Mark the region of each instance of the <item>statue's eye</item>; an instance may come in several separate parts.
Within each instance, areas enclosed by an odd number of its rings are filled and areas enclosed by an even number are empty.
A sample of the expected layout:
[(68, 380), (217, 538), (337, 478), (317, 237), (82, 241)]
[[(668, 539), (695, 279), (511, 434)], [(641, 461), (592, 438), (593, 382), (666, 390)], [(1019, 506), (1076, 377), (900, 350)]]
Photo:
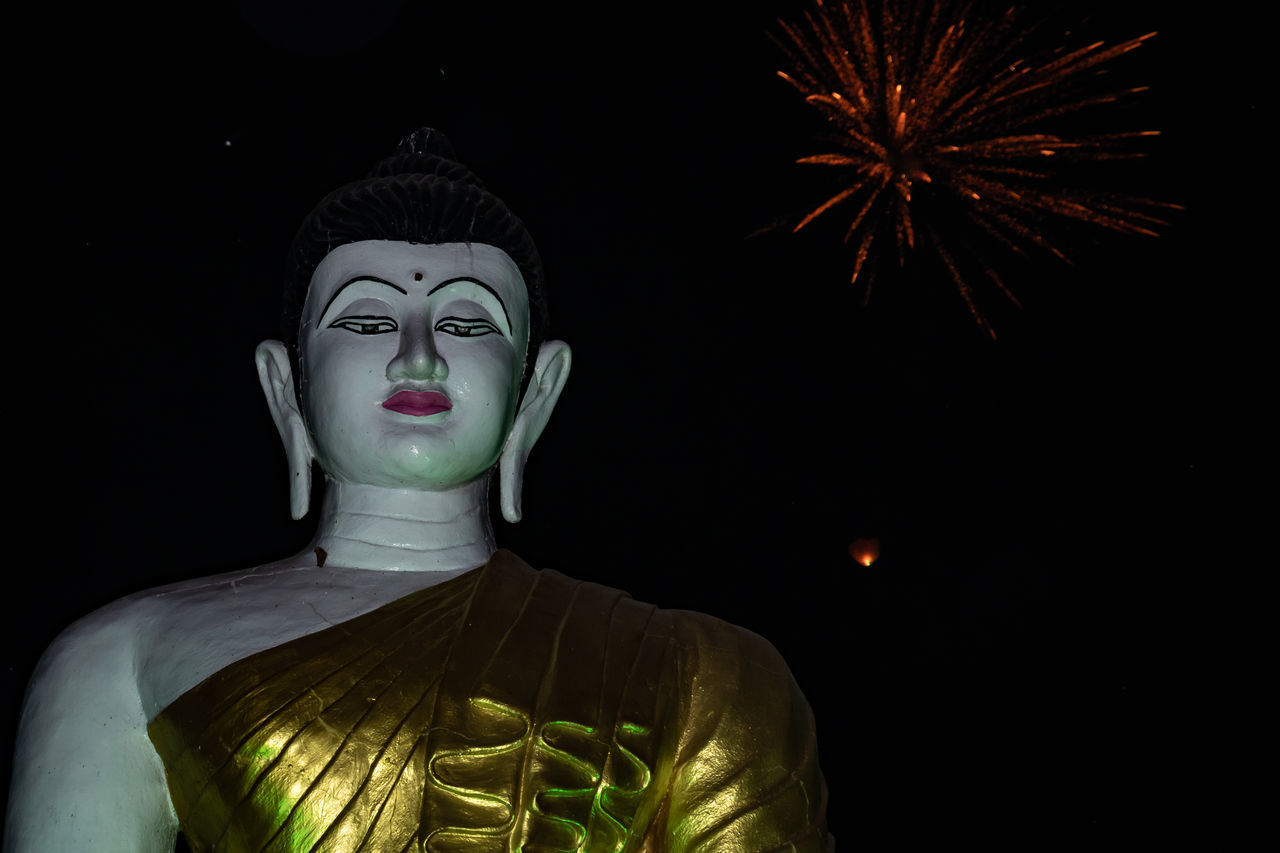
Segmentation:
[(381, 316), (347, 316), (339, 319), (330, 324), (330, 328), (339, 328), (362, 335), (372, 335), (390, 333), (398, 330), (396, 323), (389, 318)]
[(460, 337), (478, 337), (498, 332), (498, 328), (488, 321), (479, 319), (466, 319), (450, 317), (439, 321), (435, 327), (436, 331)]

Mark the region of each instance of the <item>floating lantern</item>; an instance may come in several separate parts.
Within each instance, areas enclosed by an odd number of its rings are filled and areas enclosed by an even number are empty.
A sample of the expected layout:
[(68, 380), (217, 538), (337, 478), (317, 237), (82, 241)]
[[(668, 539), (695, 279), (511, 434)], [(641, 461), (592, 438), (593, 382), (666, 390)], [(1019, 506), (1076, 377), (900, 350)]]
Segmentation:
[(850, 556), (856, 561), (865, 567), (871, 566), (878, 558), (880, 554), (879, 540), (875, 538), (858, 538), (849, 545)]

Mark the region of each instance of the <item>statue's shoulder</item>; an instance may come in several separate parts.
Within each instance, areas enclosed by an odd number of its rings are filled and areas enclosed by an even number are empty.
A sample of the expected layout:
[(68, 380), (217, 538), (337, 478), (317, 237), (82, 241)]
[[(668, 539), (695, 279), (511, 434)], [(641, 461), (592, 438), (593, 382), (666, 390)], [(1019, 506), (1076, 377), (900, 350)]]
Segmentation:
[(785, 681), (791, 679), (790, 671), (781, 655), (770, 641), (753, 631), (706, 613), (679, 609), (659, 611), (686, 652), (702, 667), (713, 668), (721, 672), (732, 670), (738, 674), (735, 681)]
[(82, 658), (86, 653), (97, 659), (108, 654), (125, 658), (134, 655), (141, 639), (146, 636), (149, 629), (170, 610), (186, 589), (207, 588), (210, 578), (175, 583), (148, 589), (125, 596), (100, 607), (81, 617), (64, 629), (49, 646), (42, 659), (42, 666), (47, 666), (61, 657), (73, 656)]
[(86, 614), (61, 631), (44, 652), (32, 677), (32, 686), (49, 685), (72, 687), (97, 680), (83, 677), (89, 673), (115, 673), (117, 685), (125, 674), (124, 682), (134, 684), (135, 664), (155, 627), (164, 620), (183, 589), (199, 585), (194, 580), (145, 590), (117, 599)]
[[(286, 598), (290, 590), (274, 588), (272, 580), (286, 562), (280, 563), (189, 579), (146, 589), (116, 600), (85, 615), (63, 630), (45, 651), (32, 677), (33, 689), (42, 685), (60, 692), (73, 691), (99, 681), (109, 681), (114, 692), (127, 691), (140, 699), (149, 717), (195, 678), (191, 673), (207, 674), (198, 659), (214, 655), (228, 645), (223, 635), (238, 634), (253, 642), (268, 629), (290, 631), (290, 618), (282, 614), (264, 626), (268, 615), (279, 610), (278, 601)], [(226, 657), (238, 650), (228, 649)]]
[(534, 583), (535, 577), (550, 580), (563, 587), (562, 595), (566, 602), (572, 600), (589, 609), (609, 608), (616, 619), (626, 613), (634, 629), (642, 631), (653, 641), (669, 642), (679, 651), (678, 657), (690, 663), (699, 662), (721, 668), (728, 664), (786, 679), (790, 679), (790, 672), (783, 658), (769, 641), (751, 630), (706, 613), (682, 609), (672, 609), (633, 598), (629, 592), (599, 582), (578, 580), (552, 569), (534, 569), (508, 553), (503, 557), (513, 574), (519, 573)]
[(114, 661), (122, 666), (131, 659), (136, 649), (137, 627), (145, 621), (145, 603), (136, 596), (128, 596), (97, 609), (77, 620), (60, 632), (43, 654), (32, 677), (33, 685), (52, 680), (66, 679), (65, 670), (100, 670), (107, 664)]
[[(146, 623), (150, 606), (144, 594), (119, 599), (88, 614), (64, 629), (43, 653), (30, 680), (15, 746), (14, 772), (9, 814), (12, 832), (7, 841), (22, 849), (143, 849), (138, 839), (145, 835), (173, 839), (162, 769), (146, 737), (146, 719), (139, 687), (138, 659), (140, 627)], [(136, 827), (127, 826), (125, 815), (140, 817)]]
[(140, 699), (138, 661), (147, 624), (156, 617), (154, 602), (146, 591), (116, 600), (78, 619), (62, 631), (44, 651), (30, 679), (17, 748), (26, 765), (62, 767), (100, 761), (106, 767), (134, 760), (116, 755), (104, 744), (117, 741), (126, 754), (144, 731), (146, 720)]
[(155, 627), (182, 612), (193, 609), (224, 590), (233, 590), (238, 583), (251, 576), (256, 568), (213, 576), (190, 579), (150, 588), (117, 599), (80, 618), (62, 631), (51, 645), (49, 651), (55, 653), (64, 648), (78, 648), (86, 644), (97, 645), (109, 637), (117, 643), (116, 648), (121, 651), (134, 648), (147, 637)]

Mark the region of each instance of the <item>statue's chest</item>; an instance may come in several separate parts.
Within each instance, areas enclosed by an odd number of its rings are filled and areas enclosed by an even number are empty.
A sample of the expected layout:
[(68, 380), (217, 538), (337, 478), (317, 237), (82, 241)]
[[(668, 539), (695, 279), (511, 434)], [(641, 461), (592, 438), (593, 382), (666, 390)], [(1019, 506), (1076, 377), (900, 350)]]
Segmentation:
[(424, 595), (410, 606), (389, 605), (350, 622), (285, 643), (224, 668), (178, 699), (154, 721), (149, 732), (166, 765), (173, 802), (193, 849), (242, 850), (571, 850), (622, 851), (652, 812), (658, 744), (652, 677), (633, 687), (628, 678), (638, 648), (619, 648), (614, 676), (602, 679), (601, 654), (610, 643), (606, 632), (593, 643), (541, 623), (553, 614), (526, 609), (513, 621), (501, 610), (468, 611), (464, 596)]

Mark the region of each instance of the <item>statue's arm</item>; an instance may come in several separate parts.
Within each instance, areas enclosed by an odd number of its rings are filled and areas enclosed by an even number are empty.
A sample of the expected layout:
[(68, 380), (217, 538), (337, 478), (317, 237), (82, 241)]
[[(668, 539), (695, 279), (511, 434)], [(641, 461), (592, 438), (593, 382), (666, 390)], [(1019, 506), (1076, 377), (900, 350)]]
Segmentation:
[(733, 849), (745, 853), (787, 849), (799, 853), (827, 853), (829, 841), (825, 826), (826, 786), (819, 768), (814, 720), (809, 706), (780, 655), (767, 641), (742, 629), (705, 617), (696, 626), (696, 651), (679, 678), (689, 686), (682, 736), (661, 831), (666, 836), (647, 848), (672, 853)]
[(20, 722), (4, 840), (5, 853), (97, 851), (173, 851), (178, 825), (170, 803), (162, 762), (148, 739), (136, 671), (138, 624), (126, 607), (112, 606), (82, 619), (61, 635), (44, 654), (31, 681)]

